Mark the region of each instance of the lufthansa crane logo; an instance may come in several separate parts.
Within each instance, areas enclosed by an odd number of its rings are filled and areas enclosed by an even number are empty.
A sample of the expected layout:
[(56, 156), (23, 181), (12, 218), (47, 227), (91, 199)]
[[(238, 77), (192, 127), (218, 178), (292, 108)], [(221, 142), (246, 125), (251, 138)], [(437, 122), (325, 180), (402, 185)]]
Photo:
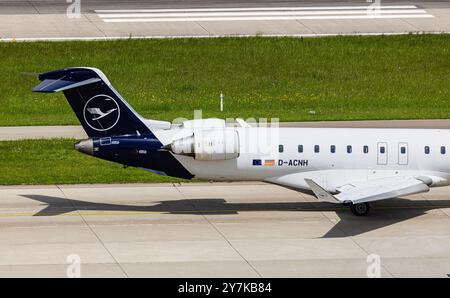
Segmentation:
[(107, 95), (101, 94), (102, 95), (97, 95), (89, 99), (86, 103), (83, 111), (84, 119), (88, 126), (97, 131), (106, 131), (112, 128), (116, 125), (119, 120), (120, 116), (120, 110), (119, 106), (115, 100), (111, 97)]

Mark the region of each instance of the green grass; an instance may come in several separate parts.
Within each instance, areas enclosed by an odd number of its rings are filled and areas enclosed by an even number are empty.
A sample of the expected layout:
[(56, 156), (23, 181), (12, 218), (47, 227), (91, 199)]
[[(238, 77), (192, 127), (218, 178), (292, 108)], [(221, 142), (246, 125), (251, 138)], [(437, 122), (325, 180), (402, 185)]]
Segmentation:
[(79, 153), (73, 149), (73, 144), (76, 140), (64, 139), (54, 139), (52, 140), (33, 140), (11, 141), (0, 141), (0, 185), (37, 184), (64, 184), (87, 183), (133, 183), (156, 182), (180, 182), (185, 180), (157, 175), (144, 170), (131, 167), (124, 169), (121, 165), (99, 159)]
[[(29, 92), (37, 81), (34, 77), (24, 76), (20, 72), (42, 72), (72, 66), (92, 66), (102, 69), (122, 95), (145, 117), (171, 121), (178, 117), (193, 118), (193, 109), (203, 109), (203, 117), (234, 117), (280, 117), (281, 121), (318, 120), (450, 118), (450, 35), (406, 35), (400, 36), (301, 38), (244, 38), (100, 41), (13, 43), (0, 43), (0, 63), (2, 74), (0, 81), (0, 125), (49, 125), (78, 123), (62, 94), (39, 94)], [(220, 114), (218, 100), (220, 90), (225, 93), (225, 112)]]

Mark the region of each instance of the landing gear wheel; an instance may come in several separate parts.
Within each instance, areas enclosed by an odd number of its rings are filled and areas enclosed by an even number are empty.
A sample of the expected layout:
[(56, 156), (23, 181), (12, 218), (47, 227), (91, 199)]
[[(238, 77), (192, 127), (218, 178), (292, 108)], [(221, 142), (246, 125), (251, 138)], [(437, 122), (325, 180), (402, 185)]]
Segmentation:
[(362, 203), (352, 204), (351, 203), (350, 208), (353, 214), (357, 216), (364, 216), (368, 214), (370, 210), (370, 204), (366, 202), (367, 203)]

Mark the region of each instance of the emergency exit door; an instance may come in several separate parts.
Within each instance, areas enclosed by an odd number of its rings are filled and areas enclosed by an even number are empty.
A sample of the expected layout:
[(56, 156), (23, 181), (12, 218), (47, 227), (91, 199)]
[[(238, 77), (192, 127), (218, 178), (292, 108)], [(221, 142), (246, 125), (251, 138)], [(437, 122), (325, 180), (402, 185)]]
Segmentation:
[(398, 164), (401, 165), (407, 165), (408, 163), (408, 143), (400, 142), (398, 145)]
[(388, 150), (387, 143), (385, 142), (379, 142), (377, 145), (377, 164), (380, 165), (386, 165), (388, 160)]

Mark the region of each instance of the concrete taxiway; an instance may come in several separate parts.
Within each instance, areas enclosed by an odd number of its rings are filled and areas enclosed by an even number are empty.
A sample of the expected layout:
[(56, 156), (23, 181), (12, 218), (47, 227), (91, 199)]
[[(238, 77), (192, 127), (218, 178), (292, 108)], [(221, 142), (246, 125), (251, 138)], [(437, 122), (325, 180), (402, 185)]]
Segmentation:
[[(450, 129), (450, 119), (432, 119), (430, 120), (379, 120), (357, 121), (327, 121), (305, 122), (280, 122), (279, 127), (315, 127), (346, 128), (403, 128), (446, 129)], [(0, 127), (0, 141), (12, 140), (31, 139), (71, 138), (78, 139), (88, 138), (86, 134), (81, 126), (67, 125), (69, 126), (27, 126), (5, 127)]]
[(44, 186), (20, 186), (0, 187), (0, 277), (53, 276), (64, 277), (73, 259), (80, 258), (82, 277), (285, 277), (313, 276), (328, 277), (365, 277), (372, 253), (380, 257), (381, 277), (446, 277), (450, 272), (450, 205), (449, 188), (432, 189), (429, 193), (376, 203), (370, 217), (354, 217), (346, 208), (317, 202), (313, 197), (273, 185), (258, 183), (192, 183), (190, 184)]
[(407, 0), (381, 1), (379, 8), (373, 8), (368, 1), (338, 1), (334, 0), (322, 1), (248, 1), (228, 0), (208, 1), (204, 0), (190, 1), (148, 1), (144, 0), (122, 1), (90, 0), (77, 1), (41, 0), (22, 1), (0, 0), (0, 40), (8, 41), (35, 40), (50, 40), (138, 38), (193, 37), (235, 36), (324, 36), (329, 35), (382, 34), (435, 33), (450, 32), (450, 3), (446, 1)]

